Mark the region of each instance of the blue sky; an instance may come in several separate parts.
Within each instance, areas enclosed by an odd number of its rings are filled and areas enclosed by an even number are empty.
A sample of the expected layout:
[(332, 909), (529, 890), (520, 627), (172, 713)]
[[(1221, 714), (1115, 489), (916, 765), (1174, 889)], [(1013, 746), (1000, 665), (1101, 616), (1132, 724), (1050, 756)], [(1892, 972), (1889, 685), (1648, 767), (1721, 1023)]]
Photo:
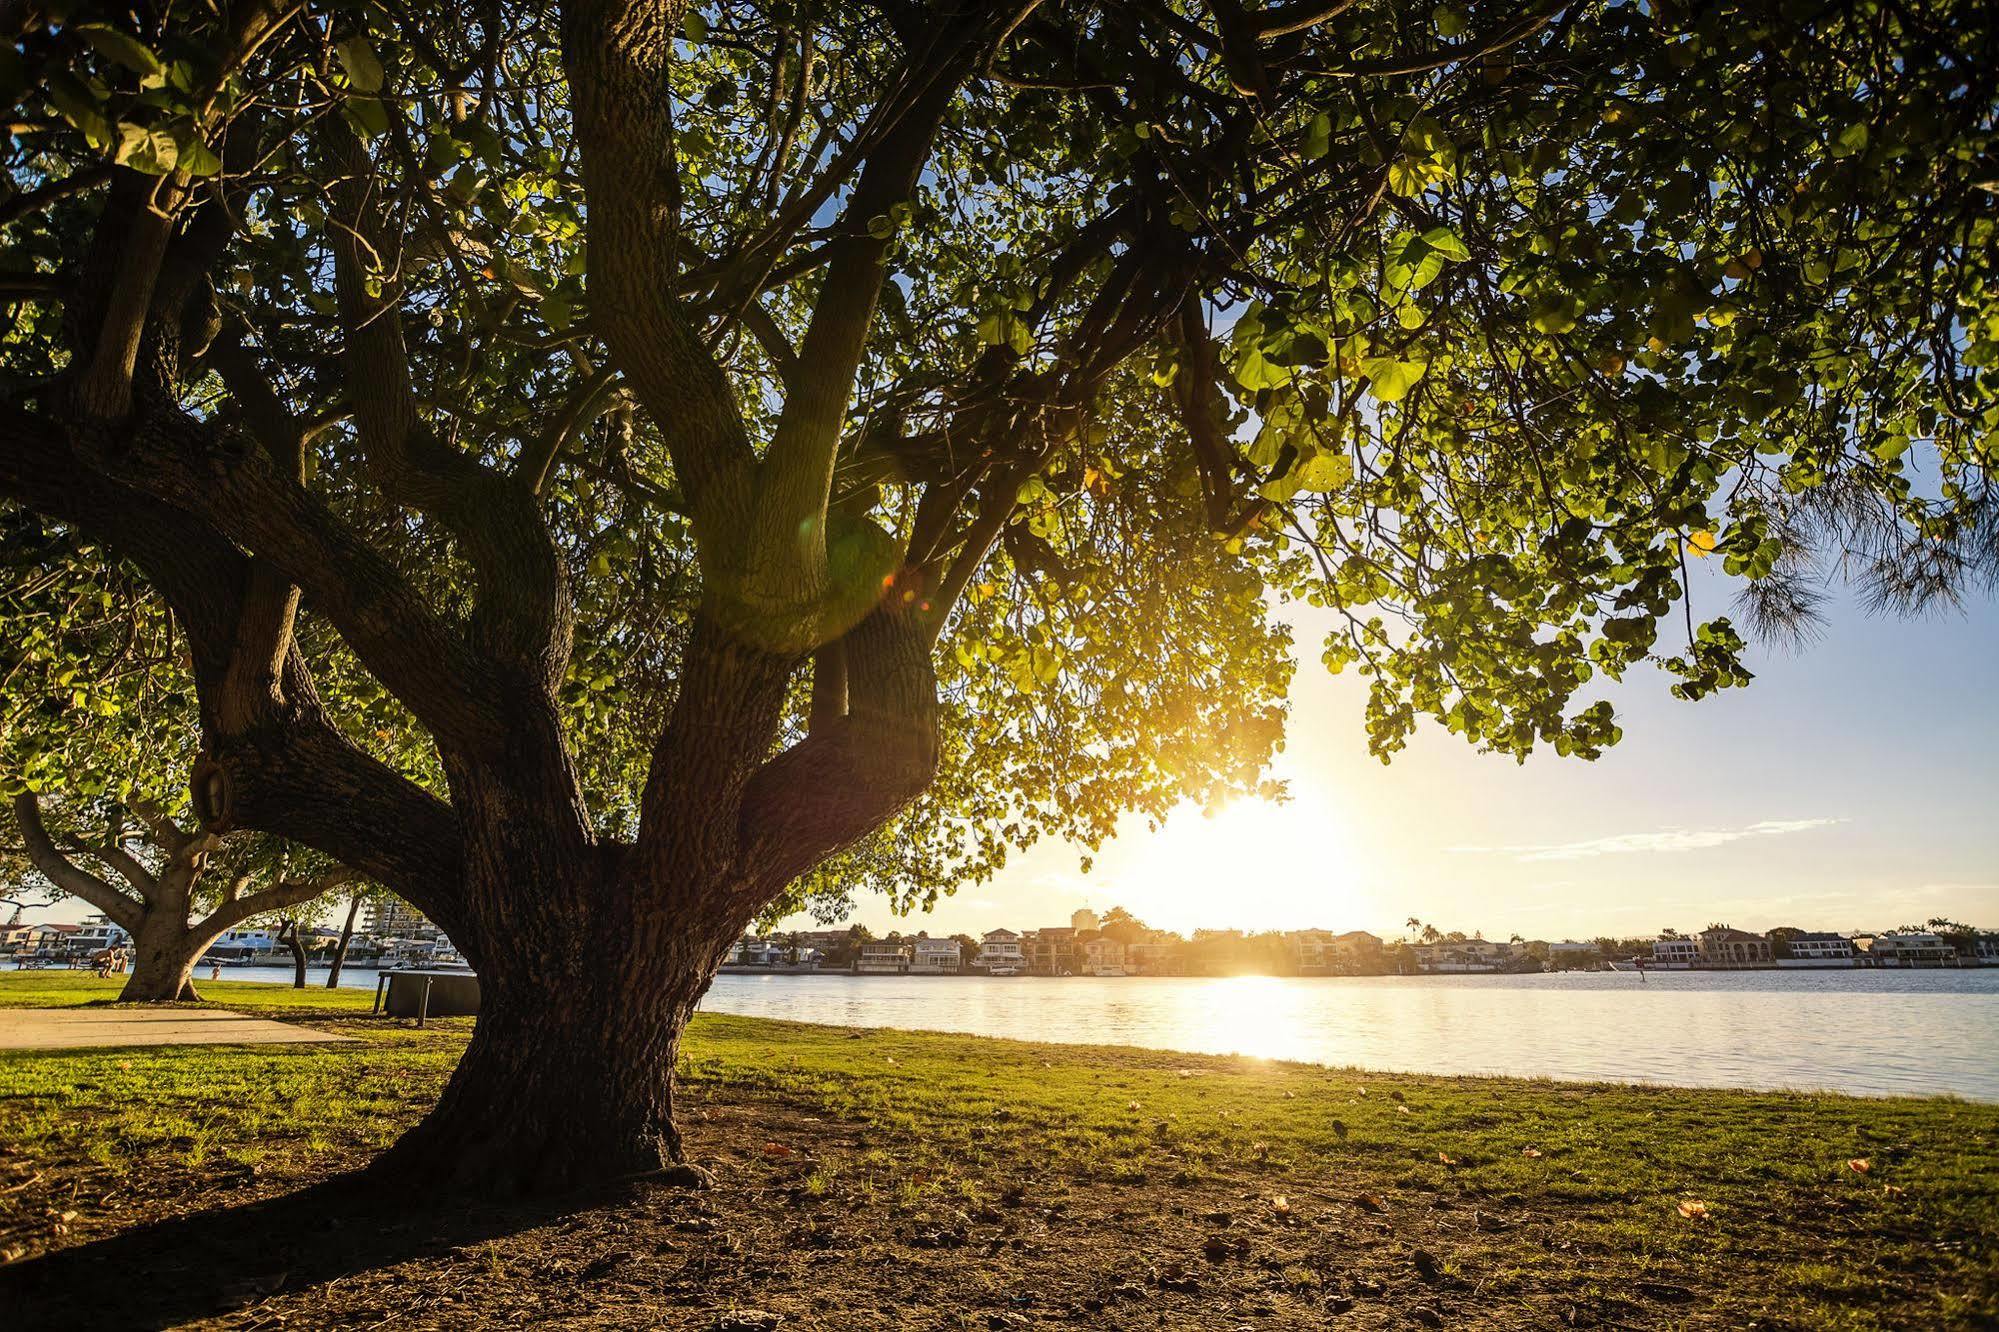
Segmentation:
[[(1715, 920), (1757, 930), (1788, 923), (1844, 930), (1886, 928), (1939, 915), (1999, 926), (1999, 608), (1988, 598), (1918, 620), (1866, 614), (1837, 588), (1820, 639), (1799, 651), (1752, 645), (1753, 685), (1691, 704), (1671, 698), (1664, 675), (1640, 670), (1612, 690), (1625, 740), (1595, 763), (1537, 754), (1522, 767), (1427, 725), (1389, 768), (1365, 754), (1362, 679), (1328, 676), (1314, 661), (1326, 621), (1305, 607), (1289, 613), (1308, 658), (1294, 681), (1288, 742), (1278, 766), (1294, 798), (1276, 809), (1235, 807), (1211, 818), (1184, 808), (1156, 834), (1135, 823), (1081, 875), (1073, 847), (1037, 847), (988, 884), (969, 886), (929, 915), (898, 922), (879, 900), (862, 900), (855, 917), (876, 928), (954, 932), (1063, 923), (1075, 907), (1125, 905), (1158, 926), (1325, 927), (1397, 932), (1410, 915), (1449, 929), (1544, 938), (1699, 928)], [(1698, 589), (1697, 615), (1727, 613), (1725, 588)]]

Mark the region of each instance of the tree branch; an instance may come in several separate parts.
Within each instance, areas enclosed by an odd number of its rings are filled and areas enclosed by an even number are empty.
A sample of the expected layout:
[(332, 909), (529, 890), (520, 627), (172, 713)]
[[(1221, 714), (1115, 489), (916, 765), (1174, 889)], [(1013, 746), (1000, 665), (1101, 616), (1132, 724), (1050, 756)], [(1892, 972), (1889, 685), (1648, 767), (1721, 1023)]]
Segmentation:
[(882, 824), (919, 795), (934, 778), (938, 757), (936, 681), (929, 654), (930, 639), (916, 616), (891, 597), (844, 636), (849, 676), (849, 711), (764, 764), (751, 781), (742, 802), (741, 835), (747, 858), (761, 870), (758, 890), (774, 889)]
[(562, 46), (589, 210), (587, 245), (593, 324), (605, 337), (615, 362), (664, 436), (678, 476), (695, 513), (746, 512), (755, 460), (733, 392), (677, 295), (680, 187), (670, 95), (672, 40), (688, 9), (687, 0), (567, 0), (562, 6)]
[(257, 915), (312, 901), (341, 886), (362, 877), (354, 871), (343, 867), (305, 880), (282, 880), (259, 892), (224, 900), (195, 928), (199, 931), (219, 933)]
[(343, 217), (334, 231), (335, 285), (345, 337), (342, 361), (361, 448), (384, 494), (434, 517), (456, 536), (477, 578), (477, 596), (471, 624), (473, 642), (510, 667), (526, 669), (546, 693), (559, 684), (568, 660), (572, 623), (566, 572), (531, 488), (503, 475), (437, 439), (419, 413), (401, 319), (400, 239), (391, 244), (374, 166), (355, 131), (338, 115), (322, 120), (324, 138), (344, 174), (335, 192)]
[[(253, 562), (199, 518), (81, 466), (54, 431), (27, 413), (0, 406), (0, 493), (89, 532), (137, 565), (173, 608), (189, 644), (210, 759), (197, 785), (197, 808), (223, 825), (263, 829), (294, 838), (364, 872), (445, 923), (456, 914), (460, 844), (456, 820), (448, 806), (353, 746), (327, 719), (295, 643), (286, 657), (279, 689), (253, 718), (227, 717), (215, 697), (229, 669)], [(399, 677), (444, 674), (448, 692), (451, 652), (439, 644), (441, 656), (385, 667)], [(362, 628), (385, 608), (377, 601), (344, 607)], [(377, 637), (363, 659), (394, 645)], [(418, 640), (405, 640), (405, 650), (423, 652)]]
[(102, 879), (69, 860), (55, 845), (44, 826), (38, 799), (32, 792), (22, 792), (13, 799), (13, 813), (31, 862), (40, 873), (63, 892), (88, 902), (126, 930), (136, 932), (143, 914), (143, 906)]

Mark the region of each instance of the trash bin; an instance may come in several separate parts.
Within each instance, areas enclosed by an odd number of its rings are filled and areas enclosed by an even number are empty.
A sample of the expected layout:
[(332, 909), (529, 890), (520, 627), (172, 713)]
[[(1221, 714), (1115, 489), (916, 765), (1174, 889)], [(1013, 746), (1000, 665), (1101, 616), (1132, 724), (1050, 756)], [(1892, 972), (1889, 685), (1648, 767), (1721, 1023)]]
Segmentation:
[(378, 980), (378, 1010), (397, 1017), (417, 1017), (420, 1023), (429, 1016), (477, 1015), (480, 1005), (480, 988), (477, 974), (467, 969), (409, 969), (384, 972)]

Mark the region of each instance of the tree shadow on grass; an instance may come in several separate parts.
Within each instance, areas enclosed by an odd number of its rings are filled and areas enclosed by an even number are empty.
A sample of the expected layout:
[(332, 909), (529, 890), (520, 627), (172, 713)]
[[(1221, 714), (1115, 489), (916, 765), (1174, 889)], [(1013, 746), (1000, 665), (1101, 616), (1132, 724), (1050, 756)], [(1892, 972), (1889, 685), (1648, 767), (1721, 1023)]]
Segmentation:
[(495, 1204), (451, 1198), (397, 1196), (391, 1184), (359, 1172), (280, 1196), (149, 1223), (0, 1270), (0, 1326), (25, 1329), (156, 1329), (226, 1315), (281, 1292), (300, 1290), (518, 1233), (597, 1200), (572, 1197), (541, 1204)]

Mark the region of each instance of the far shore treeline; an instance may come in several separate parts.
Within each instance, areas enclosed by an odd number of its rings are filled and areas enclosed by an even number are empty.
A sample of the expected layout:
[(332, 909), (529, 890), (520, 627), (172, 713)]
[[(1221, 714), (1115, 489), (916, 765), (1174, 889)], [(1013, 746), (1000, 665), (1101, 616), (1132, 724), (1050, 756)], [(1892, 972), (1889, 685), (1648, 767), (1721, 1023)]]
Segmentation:
[(1196, 929), (1190, 935), (1150, 927), (1121, 907), (1100, 918), (1086, 908), (1073, 913), (1070, 925), (1023, 931), (999, 928), (981, 935), (892, 930), (879, 937), (864, 924), (746, 935), (731, 949), (724, 971), (853, 972), (864, 974), (1271, 976), (1439, 974), (1654, 968), (1665, 970), (1697, 969), (1999, 966), (1999, 932), (1938, 917), (1888, 930), (1845, 933), (1781, 927), (1757, 934), (1718, 923), (1688, 934), (1668, 926), (1656, 935), (1575, 939), (1487, 939), (1482, 931), (1445, 930), (1412, 917), (1402, 938), (1386, 939), (1367, 931)]

